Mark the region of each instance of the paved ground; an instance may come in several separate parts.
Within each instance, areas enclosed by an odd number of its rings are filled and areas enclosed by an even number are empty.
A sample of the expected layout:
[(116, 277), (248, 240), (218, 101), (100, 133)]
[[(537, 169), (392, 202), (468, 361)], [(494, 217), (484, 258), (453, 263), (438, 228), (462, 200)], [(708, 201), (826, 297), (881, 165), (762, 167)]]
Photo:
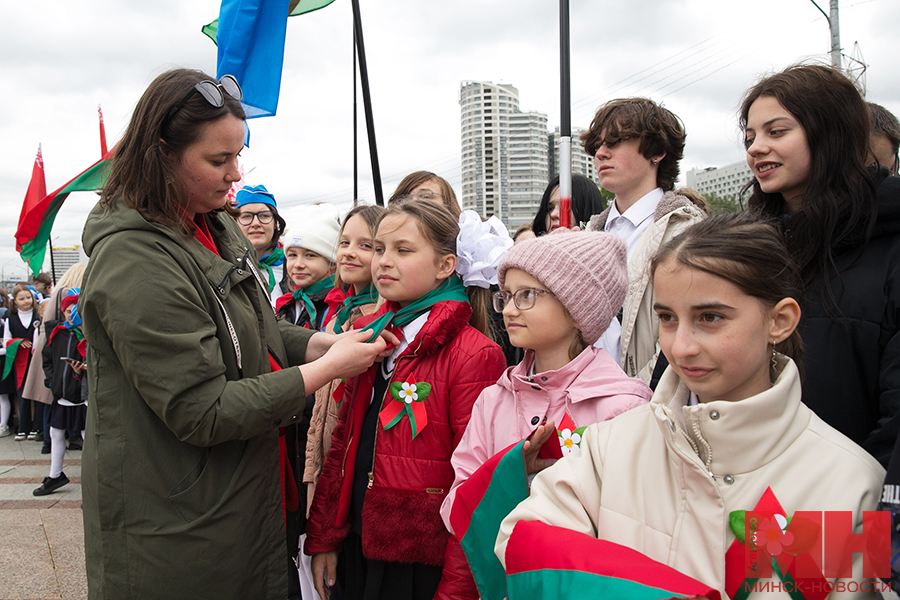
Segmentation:
[(15, 442), (12, 436), (0, 438), (0, 599), (51, 599), (84, 600), (88, 596), (84, 564), (82, 516), (81, 509), (81, 451), (67, 451), (63, 470), (72, 482), (49, 495), (35, 498), (32, 493), (49, 473), (49, 455), (41, 455), (41, 443), (33, 441)]

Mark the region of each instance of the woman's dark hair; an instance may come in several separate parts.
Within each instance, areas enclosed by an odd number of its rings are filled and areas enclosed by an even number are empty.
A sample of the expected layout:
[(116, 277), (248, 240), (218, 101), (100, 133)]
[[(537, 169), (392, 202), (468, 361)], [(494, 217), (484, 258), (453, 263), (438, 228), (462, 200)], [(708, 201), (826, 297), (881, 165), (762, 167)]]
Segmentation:
[[(783, 299), (789, 297), (802, 304), (803, 289), (797, 266), (787, 250), (782, 236), (772, 222), (763, 221), (745, 212), (713, 216), (697, 223), (665, 244), (651, 261), (651, 280), (660, 265), (671, 260), (681, 265), (719, 277), (735, 285), (748, 295), (758, 299), (767, 307), (772, 308)], [(793, 359), (803, 377), (803, 347), (799, 331), (795, 329), (788, 338), (776, 345), (777, 351)]]
[[(342, 235), (347, 224), (352, 217), (358, 215), (364, 220), (369, 230), (371, 236), (374, 240), (378, 222), (381, 216), (386, 211), (383, 207), (375, 205), (369, 205), (361, 204), (350, 210), (345, 216), (341, 224), (338, 239), (338, 244), (340, 247), (340, 236)], [(344, 285), (340, 278), (339, 269), (336, 269), (334, 287), (345, 292)], [(358, 293), (363, 290), (357, 290)]]
[(664, 191), (672, 191), (679, 174), (679, 162), (683, 157), (686, 134), (682, 122), (674, 113), (646, 98), (628, 98), (613, 100), (603, 105), (597, 112), (588, 130), (581, 135), (581, 140), (586, 153), (593, 157), (604, 142), (608, 144), (632, 138), (639, 138), (639, 152), (649, 160), (655, 156), (666, 154), (659, 162), (657, 174), (657, 186)]
[[(811, 156), (810, 170), (800, 211), (791, 217), (788, 227), (787, 244), (799, 267), (806, 286), (818, 275), (834, 267), (834, 248), (844, 243), (861, 244), (868, 240), (874, 227), (877, 210), (875, 180), (866, 167), (870, 126), (867, 108), (859, 92), (849, 79), (832, 67), (817, 65), (795, 65), (762, 80), (749, 90), (743, 100), (740, 112), (740, 125), (743, 132), (747, 130), (749, 110), (759, 97), (773, 97), (795, 118), (804, 131)], [(755, 177), (744, 189), (752, 191), (748, 201), (749, 211), (759, 217), (780, 219), (788, 210), (781, 193), (764, 193)]]
[[(601, 213), (605, 208), (601, 193), (597, 185), (589, 179), (581, 175), (572, 174), (572, 208), (576, 221), (573, 225), (589, 222), (592, 215)], [(559, 177), (558, 175), (550, 181), (543, 194), (539, 208), (532, 224), (532, 229), (536, 236), (547, 234), (546, 217), (550, 213), (549, 206), (550, 198), (559, 184)]]
[(417, 171), (405, 176), (387, 202), (389, 205), (399, 198), (403, 196), (411, 195), (413, 190), (422, 184), (433, 180), (441, 190), (442, 199), (442, 203), (457, 220), (461, 212), (455, 193), (449, 183), (441, 177), (431, 172), (425, 171)]
[(206, 124), (230, 114), (242, 120), (246, 117), (239, 101), (223, 91), (224, 105), (218, 108), (212, 105), (199, 93), (191, 94), (181, 107), (176, 109), (176, 105), (200, 81), (214, 79), (202, 71), (186, 69), (174, 69), (158, 76), (148, 87), (138, 102), (129, 124), (112, 157), (110, 173), (101, 195), (100, 205), (109, 210), (119, 197), (127, 206), (136, 210), (146, 219), (174, 229), (187, 236), (192, 233), (181, 212), (185, 206), (185, 200), (178, 190), (180, 183), (176, 166), (184, 150), (199, 138)]

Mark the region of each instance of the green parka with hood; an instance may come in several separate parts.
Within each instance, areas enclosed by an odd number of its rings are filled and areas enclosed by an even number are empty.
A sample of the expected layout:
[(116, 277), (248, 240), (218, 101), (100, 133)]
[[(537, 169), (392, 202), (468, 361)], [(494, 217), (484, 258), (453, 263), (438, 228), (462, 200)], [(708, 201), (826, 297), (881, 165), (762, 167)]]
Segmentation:
[(283, 367), (302, 364), (311, 331), (277, 322), (256, 270), (253, 249), (232, 218), (223, 213), (210, 213), (204, 217), (221, 256), (216, 256), (196, 240), (145, 219), (118, 200), (110, 211), (97, 206), (89, 215), (82, 238), (89, 260), (79, 304), (88, 345), (87, 358), (90, 395), (82, 474), (86, 561), (90, 599), (161, 598), (268, 598), (282, 600), (287, 596), (287, 567), (278, 452), (278, 427), (297, 420), (307, 394), (298, 368), (271, 373), (269, 354)]

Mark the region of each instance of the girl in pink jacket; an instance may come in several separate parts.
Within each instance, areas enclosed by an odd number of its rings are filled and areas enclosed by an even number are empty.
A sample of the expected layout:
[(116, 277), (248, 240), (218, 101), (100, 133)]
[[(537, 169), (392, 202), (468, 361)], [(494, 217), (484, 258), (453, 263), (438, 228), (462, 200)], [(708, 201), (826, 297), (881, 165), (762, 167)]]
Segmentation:
[(456, 479), (441, 508), (441, 515), (448, 530), (453, 531), (449, 519), (457, 488), (489, 458), (531, 434), (541, 423), (557, 424), (561, 454), (567, 454), (579, 446), (583, 429), (590, 424), (607, 420), (634, 407), (648, 402), (653, 392), (640, 380), (629, 378), (606, 351), (593, 346), (623, 303), (627, 287), (626, 248), (621, 239), (612, 234), (595, 232), (581, 233), (560, 232), (516, 244), (501, 262), (498, 273), (501, 290), (493, 294), (493, 308), (501, 313), (512, 345), (526, 350), (523, 362), (506, 370), (497, 383), (485, 389), (475, 403), (469, 424), (451, 459)]

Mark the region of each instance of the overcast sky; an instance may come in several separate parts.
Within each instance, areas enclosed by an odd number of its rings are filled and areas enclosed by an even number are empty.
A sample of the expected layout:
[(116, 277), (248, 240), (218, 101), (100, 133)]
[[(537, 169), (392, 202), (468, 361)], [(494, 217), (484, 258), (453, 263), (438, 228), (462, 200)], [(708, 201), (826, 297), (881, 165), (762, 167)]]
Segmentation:
[[(0, 223), (0, 265), (7, 273), (26, 270), (14, 250), (14, 234), (38, 144), (42, 144), (48, 191), (56, 189), (100, 157), (96, 105), (102, 104), (110, 147), (120, 136), (141, 93), (156, 74), (183, 65), (215, 73), (216, 48), (199, 28), (219, 15), (216, 0), (70, 0), (66, 2), (5, 2), (0, 32), (0, 82), (5, 93), (0, 122), (0, 201), (8, 217)], [(684, 120), (688, 134), (681, 178), (690, 168), (723, 165), (744, 159), (735, 117), (742, 93), (762, 75), (802, 60), (827, 61), (830, 42), (827, 21), (809, 0), (641, 0), (571, 0), (572, 125), (586, 127), (598, 105), (613, 98), (642, 94), (663, 103)], [(446, 177), (460, 193), (460, 133), (458, 94), (461, 81), (474, 80), (511, 84), (519, 89), (521, 110), (547, 113), (551, 129), (559, 124), (558, 5), (551, 0), (394, 0), (361, 3), (382, 179), (386, 196), (409, 171), (427, 169)], [(265, 185), (275, 194), (289, 223), (303, 204), (319, 201), (347, 204), (352, 198), (352, 15), (349, 0), (339, 0), (317, 12), (289, 19), (278, 116), (250, 121), (251, 147), (242, 152), (248, 183)], [(840, 18), (841, 46), (849, 57), (857, 41), (867, 64), (867, 97), (900, 115), (900, 75), (896, 60), (900, 7), (896, 0), (842, 0)], [(72, 194), (58, 215), (53, 232), (54, 246), (79, 245), (85, 216), (97, 199), (93, 193)], [(360, 95), (360, 198), (374, 202)], [(818, 0), (827, 13), (829, 0)]]

